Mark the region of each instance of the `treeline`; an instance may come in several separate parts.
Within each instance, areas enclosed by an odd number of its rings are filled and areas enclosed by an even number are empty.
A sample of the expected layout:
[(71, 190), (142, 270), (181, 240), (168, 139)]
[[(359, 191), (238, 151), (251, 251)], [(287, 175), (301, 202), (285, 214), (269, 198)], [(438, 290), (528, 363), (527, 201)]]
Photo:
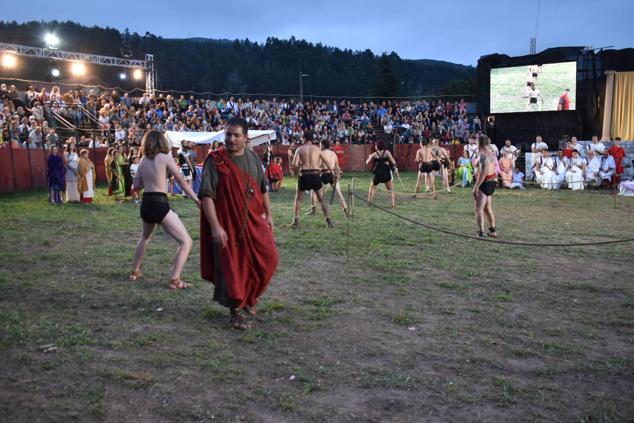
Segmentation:
[[(378, 56), (369, 51), (355, 51), (330, 47), (292, 38), (288, 40), (268, 38), (264, 44), (247, 40), (167, 39), (148, 33), (142, 35), (126, 31), (122, 33), (112, 28), (86, 27), (73, 22), (54, 22), (0, 22), (0, 42), (39, 46), (44, 46), (43, 37), (46, 32), (55, 32), (61, 40), (60, 49), (119, 57), (123, 54), (131, 54), (133, 58), (143, 59), (145, 53), (154, 54), (158, 76), (157, 88), (166, 90), (193, 91), (268, 93), (299, 93), (299, 71), (310, 75), (303, 79), (305, 94), (335, 96), (411, 96), (441, 94), (475, 94), (475, 71), (473, 67), (433, 60), (403, 60), (395, 53)], [(76, 81), (66, 72), (60, 77), (62, 82), (79, 82), (130, 87), (135, 84), (132, 80), (118, 81), (119, 69), (93, 66), (83, 81)], [(14, 70), (2, 70), (2, 75), (51, 81), (50, 67), (65, 65), (52, 62), (42, 65), (43, 59), (32, 60), (20, 59), (26, 65)]]

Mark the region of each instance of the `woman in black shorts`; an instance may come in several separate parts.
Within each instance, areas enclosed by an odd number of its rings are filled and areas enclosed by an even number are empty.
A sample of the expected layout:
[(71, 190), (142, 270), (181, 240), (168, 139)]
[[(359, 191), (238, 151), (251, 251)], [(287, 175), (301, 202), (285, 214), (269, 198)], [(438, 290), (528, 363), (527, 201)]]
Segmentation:
[(372, 184), (369, 189), (368, 198), (368, 202), (372, 202), (376, 190), (376, 186), (383, 182), (391, 194), (391, 207), (396, 207), (396, 196), (392, 189), (392, 170), (397, 171), (396, 167), (396, 163), (390, 152), (386, 150), (383, 142), (379, 141), (375, 143), (376, 151), (368, 156), (366, 164), (372, 163), (372, 171), (373, 173)]

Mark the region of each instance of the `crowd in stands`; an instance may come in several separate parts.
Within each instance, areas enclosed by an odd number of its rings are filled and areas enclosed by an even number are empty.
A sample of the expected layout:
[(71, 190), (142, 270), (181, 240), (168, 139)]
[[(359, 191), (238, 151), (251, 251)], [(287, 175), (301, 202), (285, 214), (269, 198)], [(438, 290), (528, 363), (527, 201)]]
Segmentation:
[(207, 99), (193, 96), (163, 94), (135, 96), (115, 90), (97, 93), (94, 89), (61, 92), (59, 87), (37, 90), (31, 85), (21, 92), (13, 85), (2, 84), (0, 88), (2, 140), (9, 142), (15, 147), (45, 148), (59, 141), (60, 136), (55, 129), (61, 117), (76, 127), (92, 127), (92, 131), (77, 140), (78, 147), (109, 146), (116, 142), (139, 147), (144, 131), (151, 129), (175, 131), (217, 131), (223, 129), (228, 119), (237, 116), (245, 117), (251, 129), (274, 129), (279, 143), (288, 144), (299, 141), (306, 130), (312, 131), (317, 139), (326, 138), (344, 143), (364, 144), (374, 142), (378, 131), (392, 134), (394, 141), (402, 143), (415, 142), (417, 137), (437, 137), (443, 143), (465, 143), (469, 134), (483, 130), (479, 117), (468, 115), (466, 102), (434, 100), (366, 102), (354, 103), (348, 100), (330, 100), (297, 102), (293, 99), (266, 99), (234, 98)]

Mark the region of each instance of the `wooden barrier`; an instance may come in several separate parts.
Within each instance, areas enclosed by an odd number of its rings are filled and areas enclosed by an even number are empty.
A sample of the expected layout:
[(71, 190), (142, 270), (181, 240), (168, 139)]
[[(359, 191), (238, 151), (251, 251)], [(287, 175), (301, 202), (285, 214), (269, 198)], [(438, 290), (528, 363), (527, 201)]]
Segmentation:
[[(47, 164), (48, 152), (40, 149), (35, 150), (0, 148), (0, 193), (27, 190), (47, 187)], [(343, 144), (344, 154), (343, 172), (356, 172), (369, 171), (369, 167), (364, 163), (373, 150), (373, 144)], [(403, 171), (417, 171), (417, 167), (414, 161), (416, 152), (420, 146), (416, 144), (397, 144), (394, 148), (393, 153), (399, 169)], [(106, 182), (104, 160), (108, 148), (101, 148), (88, 148), (90, 160), (95, 164), (98, 182)], [(272, 145), (273, 157), (281, 157), (285, 173), (289, 174), (288, 151), (289, 145)], [(455, 163), (462, 154), (463, 145), (449, 145), (444, 147), (450, 151)], [(203, 162), (209, 150), (209, 146), (195, 146), (198, 164)], [(266, 147), (262, 145), (253, 148), (261, 158)]]

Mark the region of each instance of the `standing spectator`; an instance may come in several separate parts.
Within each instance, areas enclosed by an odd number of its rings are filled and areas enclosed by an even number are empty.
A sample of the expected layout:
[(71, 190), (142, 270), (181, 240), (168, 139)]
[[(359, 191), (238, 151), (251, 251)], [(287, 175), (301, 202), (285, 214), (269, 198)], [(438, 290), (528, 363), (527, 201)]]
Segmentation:
[(49, 194), (49, 204), (61, 204), (62, 200), (61, 193), (64, 189), (65, 183), (65, 168), (63, 160), (58, 154), (58, 148), (56, 145), (52, 145), (50, 151), (47, 163), (47, 170)]
[(111, 162), (111, 181), (110, 185), (111, 189), (111, 193), (115, 196), (115, 201), (119, 204), (121, 203), (121, 199), (125, 194), (124, 177), (120, 159), (121, 153), (119, 149), (113, 149), (113, 154)]
[[(179, 149), (177, 158), (180, 171), (186, 184), (191, 188), (193, 177), (193, 173), (195, 170), (190, 158), (189, 146), (188, 141), (182, 139), (181, 144), (181, 149)], [(181, 187), (183, 196), (186, 196), (185, 187)]]
[(55, 128), (51, 128), (46, 136), (46, 140), (48, 145), (51, 147), (54, 145), (58, 146), (59, 141), (59, 137), (56, 132)]
[(112, 179), (112, 163), (114, 156), (114, 148), (110, 147), (107, 151), (104, 161), (106, 178), (107, 178), (108, 188), (108, 196), (112, 195), (111, 185)]
[(81, 194), (81, 201), (84, 203), (91, 203), (95, 194), (94, 190), (96, 182), (96, 173), (94, 164), (90, 160), (88, 156), (88, 149), (82, 149), (79, 154), (78, 177), (78, 187)]
[(80, 195), (78, 189), (78, 177), (77, 177), (79, 162), (79, 158), (76, 149), (75, 139), (71, 137), (70, 141), (67, 143), (64, 155), (64, 161), (66, 169), (66, 201), (69, 203), (76, 203), (80, 202)]
[(616, 167), (616, 171), (615, 180), (618, 185), (620, 177), (624, 172), (624, 168), (622, 163), (625, 156), (625, 152), (623, 148), (619, 145), (621, 141), (620, 137), (615, 138), (615, 142), (608, 150), (609, 155), (614, 159)]

